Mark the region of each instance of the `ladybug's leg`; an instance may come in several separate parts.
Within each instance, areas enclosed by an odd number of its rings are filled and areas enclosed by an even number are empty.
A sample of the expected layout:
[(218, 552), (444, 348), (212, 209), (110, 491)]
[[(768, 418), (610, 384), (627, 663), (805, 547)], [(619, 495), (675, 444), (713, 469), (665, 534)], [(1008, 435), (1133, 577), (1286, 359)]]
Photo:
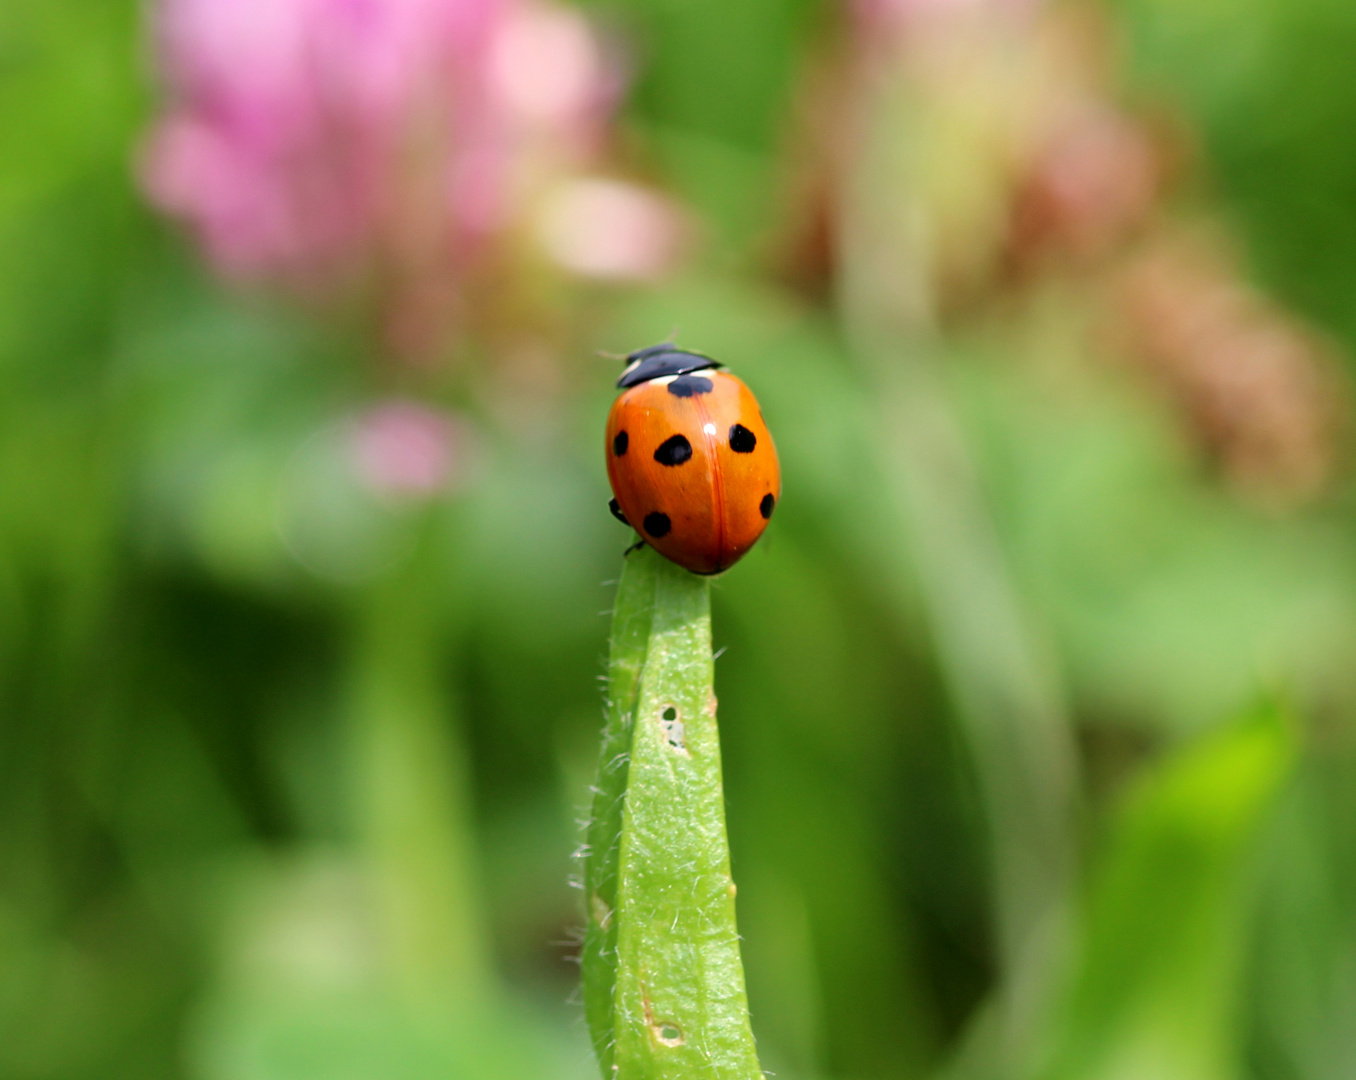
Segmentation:
[(620, 508), (618, 500), (614, 497), (609, 501), (608, 508), (612, 515), (619, 521), (626, 525), (630, 525)]
[(642, 539), (637, 542), (626, 549), (623, 554), (623, 557), (629, 556), (633, 552), (646, 546), (646, 542)]

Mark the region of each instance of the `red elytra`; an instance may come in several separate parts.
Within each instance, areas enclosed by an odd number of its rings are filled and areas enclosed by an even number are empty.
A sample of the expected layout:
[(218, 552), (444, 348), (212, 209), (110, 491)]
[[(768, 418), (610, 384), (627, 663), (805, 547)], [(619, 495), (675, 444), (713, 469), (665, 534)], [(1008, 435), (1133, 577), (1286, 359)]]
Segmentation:
[(632, 354), (618, 386), (623, 390), (611, 408), (606, 427), (607, 472), (615, 497), (613, 510), (663, 556), (697, 574), (715, 574), (729, 568), (753, 546), (764, 530), (781, 495), (780, 470), (776, 450), (753, 394), (739, 378), (717, 368), (715, 360), (664, 344)]

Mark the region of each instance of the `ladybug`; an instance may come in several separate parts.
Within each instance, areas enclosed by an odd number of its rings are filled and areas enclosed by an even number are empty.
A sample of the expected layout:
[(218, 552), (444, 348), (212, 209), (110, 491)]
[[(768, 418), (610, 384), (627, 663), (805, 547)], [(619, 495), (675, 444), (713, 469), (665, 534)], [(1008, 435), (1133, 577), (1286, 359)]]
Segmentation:
[(617, 386), (622, 391), (611, 408), (606, 427), (607, 470), (614, 496), (609, 509), (662, 555), (696, 574), (711, 575), (727, 570), (755, 544), (771, 518), (781, 493), (779, 459), (755, 397), (744, 383), (711, 358), (664, 343), (630, 354)]

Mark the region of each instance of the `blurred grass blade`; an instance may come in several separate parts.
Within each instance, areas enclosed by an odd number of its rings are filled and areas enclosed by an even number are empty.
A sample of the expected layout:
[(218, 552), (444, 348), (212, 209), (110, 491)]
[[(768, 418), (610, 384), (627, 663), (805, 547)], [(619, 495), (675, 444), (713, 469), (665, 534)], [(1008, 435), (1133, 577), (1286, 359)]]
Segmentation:
[(929, 242), (959, 208), (979, 212), (963, 198), (953, 207), (949, 195), (971, 191), (937, 181), (925, 150), (930, 141), (928, 109), (937, 105), (898, 74), (866, 94), (861, 121), (865, 135), (842, 200), (843, 235), (839, 302), (847, 334), (878, 408), (869, 428), (878, 433), (879, 463), (897, 510), (938, 657), (981, 791), (990, 843), (997, 948), (1001, 977), (998, 1017), (962, 1055), (988, 1058), (990, 1070), (1002, 1074), (1044, 1020), (1058, 977), (1067, 930), (1074, 867), (1073, 822), (1078, 790), (1077, 755), (1055, 664), (1009, 565), (946, 374), (950, 357), (941, 319), (941, 287)]
[(929, 345), (917, 340), (904, 348), (871, 353), (882, 421), (882, 467), (905, 518), (938, 657), (981, 787), (991, 839), (998, 945), (1018, 1028), (1026, 1026), (1053, 976), (1067, 917), (1074, 862), (1072, 823), (1076, 804), (1077, 758), (1055, 667), (1012, 576), (972, 461), (972, 454)]
[(1243, 1075), (1240, 1031), (1244, 960), (1248, 943), (1247, 921), (1252, 879), (1249, 870), (1260, 823), (1289, 770), (1294, 754), (1292, 727), (1282, 713), (1270, 707), (1213, 734), (1160, 765), (1127, 800), (1091, 894), (1080, 962), (1048, 1065), (1037, 1074), (1044, 1080), (1099, 1080), (1135, 1076), (1196, 1080), (1226, 1080)]
[(480, 908), (467, 755), (447, 717), (455, 710), (443, 679), (442, 628), (428, 598), (426, 564), (416, 561), (409, 570), (369, 586), (356, 607), (348, 712), (357, 832), (371, 870), (382, 924), (387, 967), (402, 991), (450, 994), (463, 1008), (481, 1007), (492, 995), (486, 930)]
[[(725, 825), (711, 645), (708, 582), (670, 564), (646, 547), (632, 554), (619, 593), (613, 642), (613, 672), (599, 798), (601, 812), (590, 833), (590, 855), (586, 875), (590, 911), (585, 953), (586, 1006), (604, 1077), (620, 1080), (695, 1080), (716, 1076), (747, 1080), (761, 1077), (748, 1017)], [(620, 755), (625, 754), (628, 713), (631, 719), (620, 822), (616, 811)], [(610, 1007), (603, 1000), (611, 982)]]

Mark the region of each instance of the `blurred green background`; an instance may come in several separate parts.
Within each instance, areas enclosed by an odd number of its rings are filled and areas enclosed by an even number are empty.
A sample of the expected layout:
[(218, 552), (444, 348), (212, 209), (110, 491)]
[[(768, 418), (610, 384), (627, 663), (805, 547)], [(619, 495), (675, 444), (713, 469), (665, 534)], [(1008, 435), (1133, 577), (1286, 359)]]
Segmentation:
[[(601, 435), (619, 354), (668, 336), (724, 360), (757, 391), (783, 460), (784, 499), (764, 541), (712, 587), (728, 815), (753, 1019), (764, 1067), (784, 1080), (962, 1077), (1123, 1080), (1345, 1080), (1356, 1073), (1356, 540), (1347, 417), (1356, 340), (1356, 7), (1339, 0), (1121, 0), (1117, 3), (598, 0), (586, 12), (614, 79), (587, 152), (549, 153), (549, 107), (510, 151), (536, 164), (491, 239), (426, 271), (461, 299), (420, 350), (390, 345), (391, 295), (420, 297), (421, 268), (319, 285), (327, 266), (226, 268), (147, 174), (150, 134), (176, 99), (211, 113), (155, 28), (170, 7), (119, 0), (0, 4), (0, 1076), (14, 1080), (572, 1078), (595, 1075), (575, 991), (579, 895), (570, 886), (595, 759), (610, 591), (630, 534), (607, 515)], [(534, 225), (556, 186), (595, 175), (647, 194), (682, 243), (599, 274), (596, 252)], [(588, 240), (621, 214), (604, 199), (601, 218), (566, 203)]]

